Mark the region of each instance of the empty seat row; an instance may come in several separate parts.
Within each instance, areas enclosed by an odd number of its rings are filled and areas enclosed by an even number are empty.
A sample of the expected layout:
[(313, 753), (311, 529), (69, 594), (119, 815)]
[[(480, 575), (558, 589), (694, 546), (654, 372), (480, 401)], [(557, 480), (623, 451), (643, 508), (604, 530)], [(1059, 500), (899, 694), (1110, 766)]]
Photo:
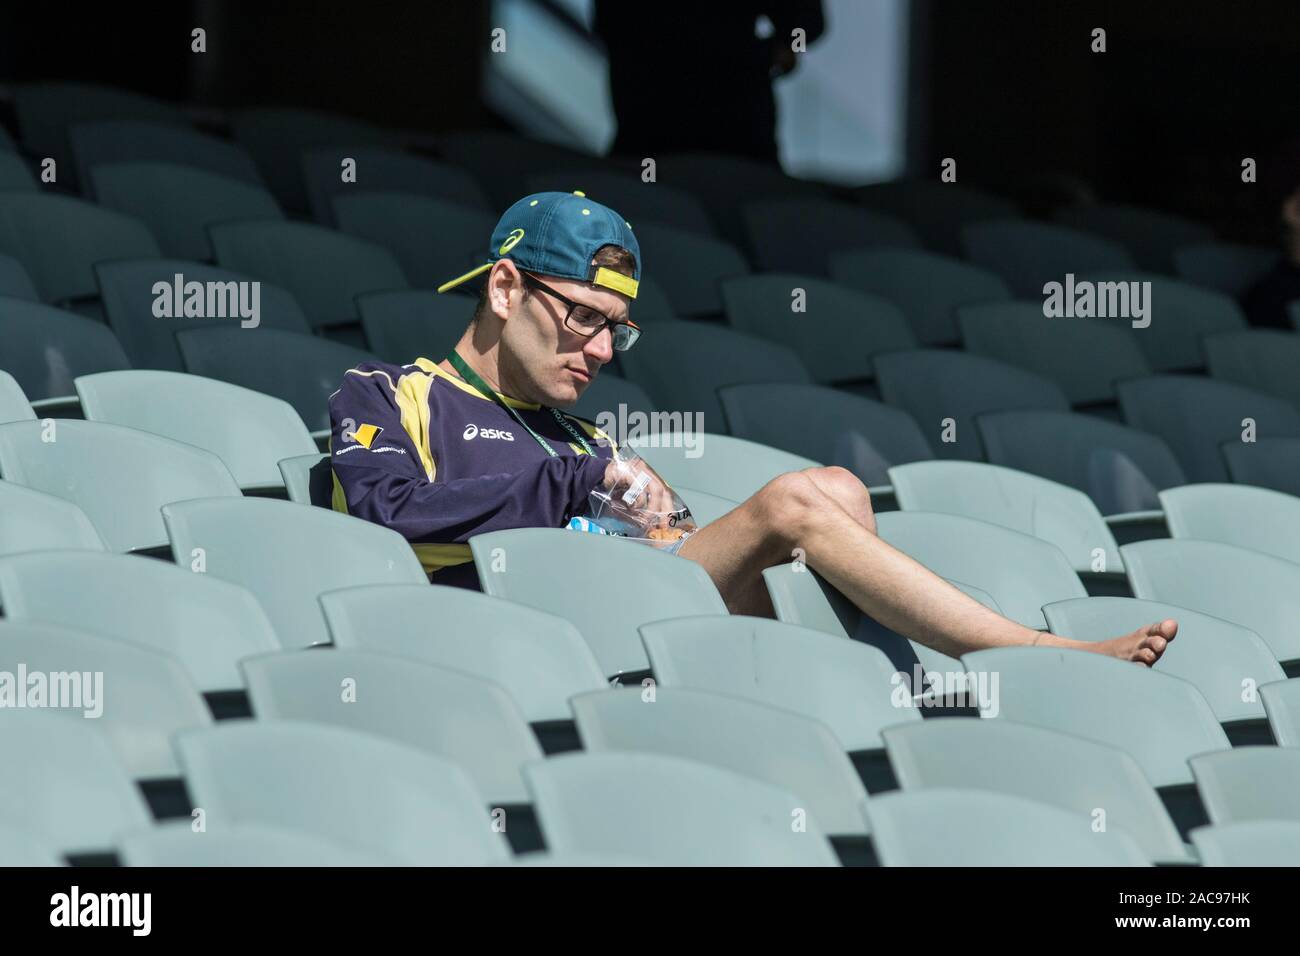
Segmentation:
[[(204, 816), (196, 835), (233, 826), (273, 826), (315, 836), (392, 863), (498, 863), (509, 856), (504, 834), (519, 803), (535, 805), (548, 848), (560, 852), (628, 852), (632, 835), (718, 820), (718, 786), (733, 796), (746, 782), (753, 790), (716, 834), (695, 847), (673, 839), (642, 850), (663, 862), (698, 862), (765, 816), (769, 823), (751, 835), (749, 853), (774, 853), (782, 832), (806, 838), (802, 848), (833, 862), (824, 834), (871, 835), (882, 863), (934, 863), (922, 854), (934, 835), (914, 817), (902, 828), (895, 813), (919, 813), (953, 786), (966, 791), (954, 821), (993, 814), (1000, 852), (971, 832), (956, 840), (959, 860), (1071, 862), (1116, 854), (1129, 865), (1193, 861), (1151, 782), (1150, 755), (1096, 741), (1106, 730), (1055, 732), (1022, 700), (1026, 685), (1012, 684), (1007, 701), (1019, 719), (915, 721), (887, 728), (883, 739), (903, 793), (868, 795), (823, 724), (779, 709), (691, 691), (604, 690), (574, 697), (573, 706), (588, 754), (543, 759), (526, 744), (513, 753), (487, 723), (474, 729), (497, 746), (470, 752), (467, 741), (419, 733), (434, 696), (399, 701), (402, 690), (429, 690), (422, 678), (436, 670), (415, 666), (402, 678), (398, 661), (337, 652), (274, 658), (274, 670), (254, 669), (254, 694), (270, 712), (253, 722), (155, 729), (154, 736), (174, 746), (174, 763)], [(29, 711), (0, 724), (0, 751), (12, 758), (45, 746), (56, 755), (7, 791), (30, 805), (25, 813), (32, 839), (68, 854), (104, 850), (149, 828), (149, 820), (111, 726)], [(1290, 793), (1300, 772), (1300, 752), (1285, 747), (1219, 748), (1190, 758), (1199, 793), (1213, 825), (1298, 820)], [(355, 672), (356, 695), (388, 693), (387, 700), (355, 707), (339, 703), (335, 676)], [(1159, 741), (1177, 752), (1204, 741), (1185, 725)], [(1021, 648), (1014, 663), (1054, 657)], [(75, 772), (83, 783), (52, 800)], [(277, 713), (276, 701), (290, 701), (296, 714)], [(307, 813), (294, 805), (317, 788)], [(586, 787), (560, 787), (568, 773)], [(509, 768), (504, 783), (491, 779), (497, 768)], [(331, 678), (313, 691), (314, 672)], [(1125, 667), (1156, 685), (1155, 674)], [(768, 810), (750, 817), (755, 799)], [(1184, 764), (1176, 780), (1192, 779)], [(1019, 821), (1001, 814), (1019, 808)], [(589, 773), (605, 773), (598, 786)], [(628, 799), (639, 784), (642, 798)]]

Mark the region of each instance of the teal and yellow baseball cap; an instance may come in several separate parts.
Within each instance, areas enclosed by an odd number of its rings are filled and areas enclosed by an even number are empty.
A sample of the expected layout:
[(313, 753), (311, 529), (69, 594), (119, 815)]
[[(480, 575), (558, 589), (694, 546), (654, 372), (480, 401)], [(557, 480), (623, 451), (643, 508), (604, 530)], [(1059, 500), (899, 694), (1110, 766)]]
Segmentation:
[[(613, 210), (589, 199), (580, 192), (542, 192), (529, 195), (513, 204), (501, 217), (492, 234), (488, 262), (439, 286), (437, 291), (441, 294), (489, 270), (500, 259), (508, 257), (522, 270), (538, 274), (579, 280), (606, 287), (635, 299), (642, 269), (639, 245), (629, 223)], [(592, 261), (597, 249), (607, 245), (623, 247), (635, 258), (635, 274), (630, 277), (605, 267), (593, 266)]]

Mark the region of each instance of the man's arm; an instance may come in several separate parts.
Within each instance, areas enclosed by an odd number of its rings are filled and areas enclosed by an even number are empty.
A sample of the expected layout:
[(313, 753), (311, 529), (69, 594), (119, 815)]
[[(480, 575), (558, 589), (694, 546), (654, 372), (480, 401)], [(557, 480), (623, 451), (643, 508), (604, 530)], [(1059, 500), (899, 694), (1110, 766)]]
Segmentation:
[(424, 436), (407, 433), (395, 395), (395, 380), (401, 369), (363, 366), (346, 374), (341, 388), (331, 399), (332, 448), (331, 465), (342, 489), (348, 513), (396, 530), (410, 541), (461, 544), (474, 534), (520, 527), (561, 527), (571, 515), (586, 511), (589, 491), (603, 481), (607, 461), (586, 456), (547, 458), (516, 471), (436, 483), (424, 461), (435, 467), (434, 449), (420, 448)]

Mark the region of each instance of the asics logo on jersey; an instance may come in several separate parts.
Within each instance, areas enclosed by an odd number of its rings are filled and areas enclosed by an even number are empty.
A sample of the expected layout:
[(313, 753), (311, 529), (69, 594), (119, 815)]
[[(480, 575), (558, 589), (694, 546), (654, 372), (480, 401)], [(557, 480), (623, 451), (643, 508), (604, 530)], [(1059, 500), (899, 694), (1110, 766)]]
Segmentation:
[(480, 429), (477, 425), (471, 423), (466, 426), (463, 435), (463, 439), (467, 441), (479, 437), (491, 439), (499, 439), (509, 441), (515, 441), (512, 432), (497, 429), (487, 428)]

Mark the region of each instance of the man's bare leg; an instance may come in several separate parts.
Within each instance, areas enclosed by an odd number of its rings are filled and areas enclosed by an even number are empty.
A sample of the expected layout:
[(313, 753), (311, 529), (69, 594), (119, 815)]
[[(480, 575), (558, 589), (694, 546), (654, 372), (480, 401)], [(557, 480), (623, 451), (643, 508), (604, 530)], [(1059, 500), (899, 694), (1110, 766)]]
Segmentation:
[[(734, 542), (736, 546), (706, 547), (696, 542), (696, 536), (685, 544), (680, 553), (705, 565), (732, 613), (775, 618), (775, 613), (761, 573), (762, 568), (802, 558), (793, 545), (781, 551), (782, 545), (769, 541), (762, 529), (757, 527), (752, 511), (744, 511), (742, 506), (720, 520), (726, 522), (722, 531), (709, 533), (704, 542)], [(856, 476), (844, 468), (832, 466), (806, 469), (798, 473), (808, 478), (816, 489), (826, 497), (818, 502), (821, 507), (837, 507), (845, 513), (845, 519), (855, 521), (874, 535), (877, 530), (868, 490)], [(753, 570), (755, 548), (764, 554), (757, 573)], [(707, 560), (699, 559), (707, 551)]]
[(980, 604), (874, 534), (864, 521), (863, 502), (870, 513), (865, 487), (841, 468), (809, 470), (780, 476), (739, 507), (693, 535), (678, 553), (705, 566), (732, 612), (773, 616), (761, 575), (763, 568), (790, 561), (799, 548), (803, 560), (874, 620), (904, 636), (951, 656), (990, 647), (1034, 644), (1091, 651), (1153, 665), (1177, 631), (1176, 622), (1167, 620), (1105, 642), (1082, 642), (1032, 630), (1007, 619)]

